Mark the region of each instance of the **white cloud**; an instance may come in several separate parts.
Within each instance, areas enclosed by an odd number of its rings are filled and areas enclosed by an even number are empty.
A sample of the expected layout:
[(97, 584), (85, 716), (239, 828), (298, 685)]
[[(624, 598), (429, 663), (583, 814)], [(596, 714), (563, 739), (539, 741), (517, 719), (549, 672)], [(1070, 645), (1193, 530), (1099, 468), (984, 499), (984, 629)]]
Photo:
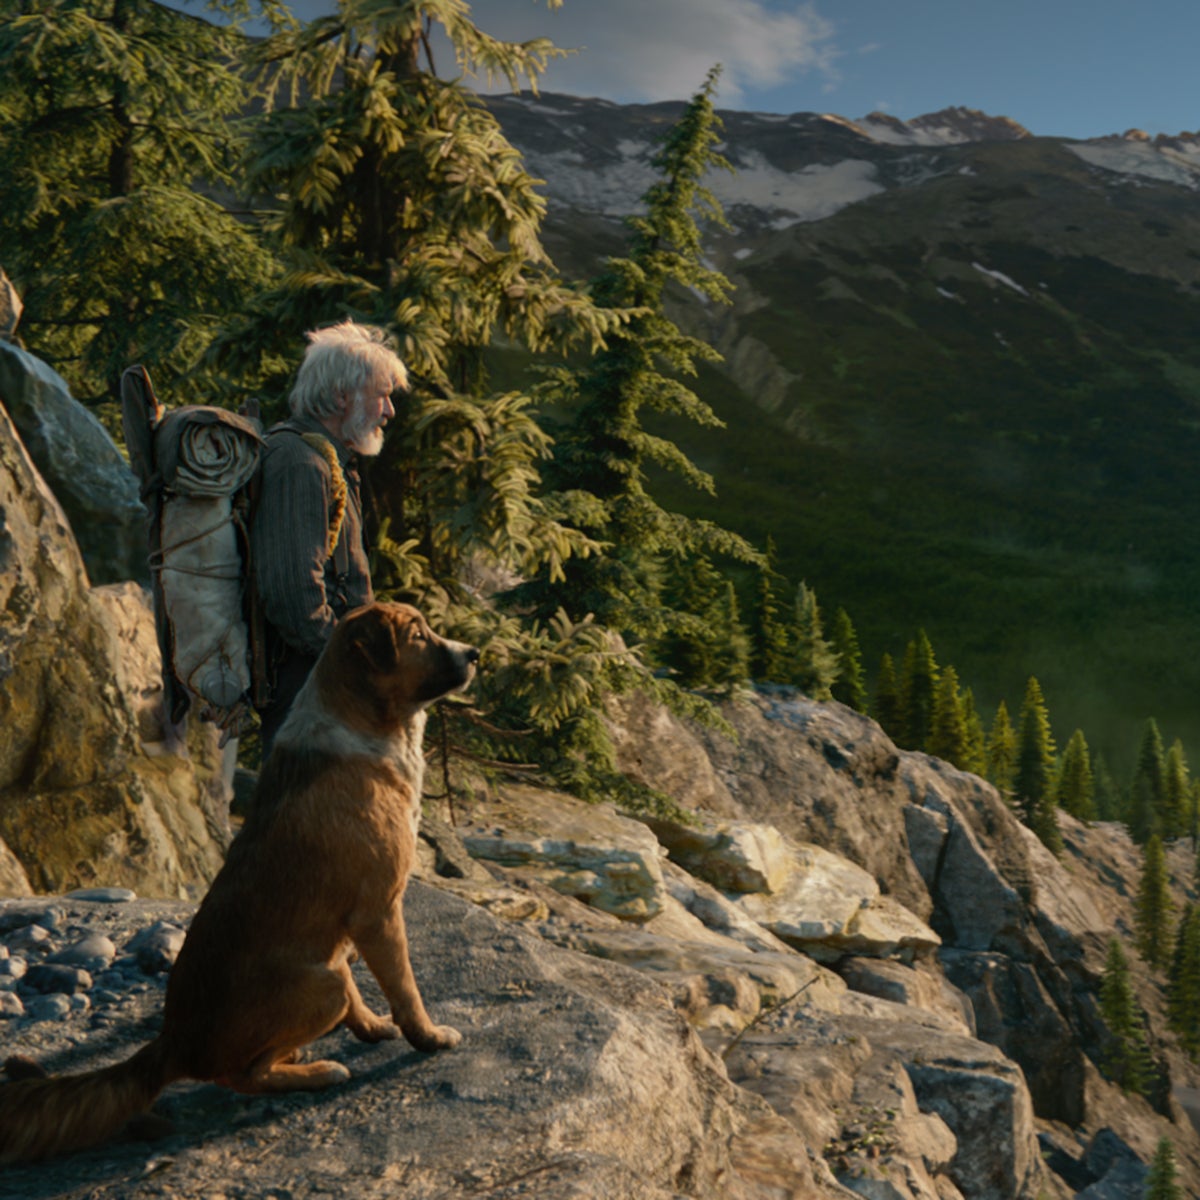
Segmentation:
[(741, 107), (745, 91), (785, 84), (808, 72), (817, 73), (827, 85), (838, 81), (834, 27), (811, 3), (800, 4), (788, 12), (774, 11), (759, 0), (566, 0), (561, 9), (549, 12), (543, 5), (511, 0), (473, 0), (470, 15), (486, 33), (515, 42), (546, 35), (562, 48), (578, 48), (579, 53), (551, 64), (540, 84), (544, 89), (625, 102), (684, 99), (698, 91), (713, 64), (723, 64), (718, 103), (724, 107)]

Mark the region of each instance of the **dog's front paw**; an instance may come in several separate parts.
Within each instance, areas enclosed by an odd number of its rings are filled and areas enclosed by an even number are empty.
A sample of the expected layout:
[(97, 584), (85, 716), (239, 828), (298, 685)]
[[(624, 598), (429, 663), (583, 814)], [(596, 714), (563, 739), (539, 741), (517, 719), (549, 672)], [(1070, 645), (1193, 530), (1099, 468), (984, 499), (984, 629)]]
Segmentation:
[(453, 1027), (444, 1025), (432, 1027), (428, 1030), (415, 1035), (407, 1035), (409, 1040), (417, 1049), (427, 1053), (432, 1053), (438, 1050), (452, 1048), (458, 1045), (462, 1039), (461, 1033)]
[(400, 1031), (392, 1022), (381, 1019), (354, 1032), (361, 1042), (395, 1042), (396, 1038), (400, 1037)]
[(401, 1036), (399, 1028), (391, 1021), (383, 1018), (373, 1018), (372, 1020), (354, 1024), (349, 1026), (356, 1038), (366, 1043), (376, 1043), (387, 1040), (395, 1040)]

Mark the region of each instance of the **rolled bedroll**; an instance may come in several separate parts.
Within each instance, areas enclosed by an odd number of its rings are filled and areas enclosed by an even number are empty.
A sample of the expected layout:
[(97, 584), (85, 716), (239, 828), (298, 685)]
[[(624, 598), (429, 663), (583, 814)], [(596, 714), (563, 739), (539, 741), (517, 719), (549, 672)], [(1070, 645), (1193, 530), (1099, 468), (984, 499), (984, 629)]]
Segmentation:
[(257, 470), (262, 441), (259, 422), (218, 408), (189, 405), (168, 413), (154, 429), (154, 454), (162, 485), (161, 544), (155, 565), (172, 634), (172, 655), (176, 677), (195, 697), (220, 709), (231, 709), (249, 690), (248, 634), (243, 610), (245, 533), (243, 506), (235, 502)]

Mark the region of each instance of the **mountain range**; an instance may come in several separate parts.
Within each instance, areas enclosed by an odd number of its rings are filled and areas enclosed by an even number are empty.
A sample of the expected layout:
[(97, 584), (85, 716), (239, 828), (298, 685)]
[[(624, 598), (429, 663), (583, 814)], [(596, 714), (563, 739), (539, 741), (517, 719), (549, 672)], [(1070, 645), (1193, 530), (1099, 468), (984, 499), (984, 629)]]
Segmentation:
[[(702, 368), (695, 388), (728, 424), (722, 432), (663, 426), (718, 481), (715, 501), (663, 481), (664, 495), (677, 508), (721, 521), (762, 545), (773, 536), (783, 573), (814, 588), (826, 613), (843, 606), (855, 621), (870, 673), (884, 650), (898, 657), (919, 627), (973, 689), (986, 723), (1002, 697), (1015, 712), (1030, 674), (1041, 681), (1060, 744), (1078, 727), (1120, 768), (1131, 761), (1146, 717), (1200, 756), (1200, 662), (1189, 652), (1200, 618), (1200, 499), (1193, 481), (1200, 441), (1200, 134), (1152, 138), (1139, 131), (1084, 141), (1036, 136), (1013, 121), (953, 107), (906, 122), (877, 112), (855, 122), (832, 114), (722, 112), (722, 152), (735, 170), (705, 180), (725, 208), (729, 228), (710, 228), (706, 252), (737, 289), (727, 309), (681, 295), (673, 315), (724, 353), (719, 369)], [(626, 105), (543, 93), (489, 98), (488, 103), (548, 197), (545, 242), (561, 269), (586, 277), (624, 246), (622, 223), (654, 178), (655, 143), (682, 112), (682, 104)]]

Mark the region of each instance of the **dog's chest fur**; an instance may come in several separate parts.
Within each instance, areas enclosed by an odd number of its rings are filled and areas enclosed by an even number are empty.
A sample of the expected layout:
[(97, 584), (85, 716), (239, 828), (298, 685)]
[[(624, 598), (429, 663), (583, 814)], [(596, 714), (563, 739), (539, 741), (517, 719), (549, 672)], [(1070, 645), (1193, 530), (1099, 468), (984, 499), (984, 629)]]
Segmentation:
[(408, 815), (414, 839), (419, 829), (424, 770), (423, 739), (426, 721), (425, 711), (419, 711), (392, 737), (380, 737), (351, 728), (325, 706), (314, 677), (310, 676), (298, 695), (288, 716), (277, 737), (277, 742), (320, 751), (339, 758), (362, 757), (391, 764), (402, 780), (409, 785), (410, 799)]

